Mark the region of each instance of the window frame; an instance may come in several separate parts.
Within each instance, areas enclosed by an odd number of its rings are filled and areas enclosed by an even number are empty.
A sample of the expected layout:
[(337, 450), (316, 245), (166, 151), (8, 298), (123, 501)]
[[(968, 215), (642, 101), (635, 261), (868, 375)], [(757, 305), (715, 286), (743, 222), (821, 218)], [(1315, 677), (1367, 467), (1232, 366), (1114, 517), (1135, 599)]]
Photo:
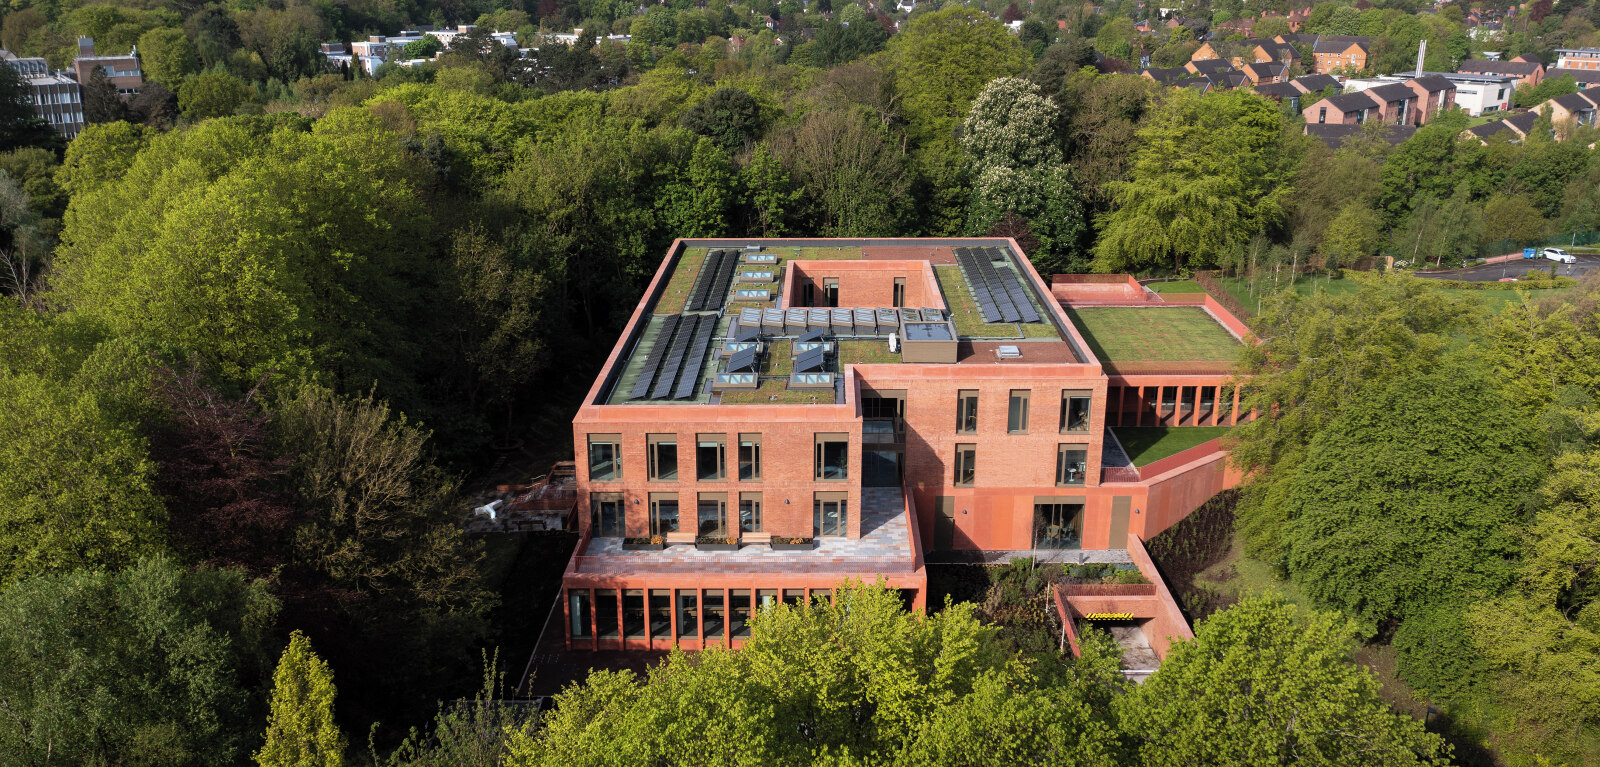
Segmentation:
[[(678, 532), (682, 529), (682, 511), (677, 492), (669, 493), (649, 493), (649, 530), (651, 536), (663, 535)], [(673, 530), (661, 530), (661, 506), (665, 503), (671, 503), (673, 511)]]
[[(697, 493), (696, 519), (695, 536), (729, 537), (730, 533), (728, 525), (728, 494), (724, 492)], [(706, 523), (705, 519), (708, 503), (714, 510), (715, 521), (719, 526), (709, 531), (703, 529)]]
[[(848, 493), (840, 491), (817, 491), (813, 493), (814, 503), (813, 536), (818, 537), (849, 537), (849, 510)], [(833, 511), (835, 517), (831, 528), (824, 528), (826, 509), (826, 505), (836, 505)]]
[[(834, 433), (814, 433), (814, 482), (849, 482), (849, 464), (850, 460), (849, 441), (849, 434), (844, 432)], [(840, 445), (842, 464), (838, 476), (827, 476), (828, 445)]]
[[(717, 482), (726, 481), (727, 477), (726, 466), (726, 434), (697, 434), (695, 440), (695, 474), (697, 482)], [(706, 456), (706, 451), (713, 451), (715, 463), (714, 471), (708, 474), (702, 461)]]
[[(745, 482), (758, 481), (762, 479), (761, 463), (762, 435), (758, 433), (739, 433), (738, 438), (738, 445), (736, 455), (738, 481)], [(750, 476), (746, 476), (745, 469), (747, 465), (753, 467)], [(746, 461), (746, 447), (750, 449), (750, 460)]]
[[(1061, 443), (1057, 445), (1056, 458), (1056, 464), (1055, 483), (1057, 487), (1082, 487), (1087, 485), (1089, 458), (1088, 444), (1082, 443)], [(1067, 457), (1069, 452), (1082, 454), (1080, 479), (1075, 482), (1069, 480)]]
[(956, 434), (976, 434), (978, 427), (979, 390), (957, 390)]
[[(764, 533), (764, 526), (762, 518), (762, 492), (741, 492), (739, 494), (738, 521), (740, 533)], [(751, 506), (750, 518), (754, 521), (747, 529), (746, 524), (746, 517), (747, 503)]]
[(975, 483), (975, 469), (976, 443), (956, 443), (954, 452), (952, 485), (956, 487), (972, 487)]
[[(647, 481), (654, 482), (675, 482), (679, 481), (680, 458), (677, 434), (646, 434), (647, 450)], [(661, 450), (663, 445), (671, 445), (672, 457), (672, 469), (670, 475), (663, 474), (661, 464)]]
[(1007, 434), (1027, 434), (1029, 429), (1029, 423), (1031, 404), (1031, 389), (1014, 389), (1009, 392), (1008, 401)]
[[(625, 496), (621, 493), (590, 493), (591, 509), (591, 520), (590, 532), (592, 537), (604, 537), (609, 538), (626, 536), (627, 520)], [(601, 506), (608, 504), (616, 504), (614, 533), (608, 533), (609, 528), (603, 525)]]
[[(1093, 390), (1069, 389), (1063, 389), (1061, 394), (1060, 415), (1058, 425), (1058, 432), (1065, 434), (1089, 433), (1093, 427)], [(1081, 428), (1072, 428), (1072, 408), (1075, 400), (1083, 400), (1083, 420)]]

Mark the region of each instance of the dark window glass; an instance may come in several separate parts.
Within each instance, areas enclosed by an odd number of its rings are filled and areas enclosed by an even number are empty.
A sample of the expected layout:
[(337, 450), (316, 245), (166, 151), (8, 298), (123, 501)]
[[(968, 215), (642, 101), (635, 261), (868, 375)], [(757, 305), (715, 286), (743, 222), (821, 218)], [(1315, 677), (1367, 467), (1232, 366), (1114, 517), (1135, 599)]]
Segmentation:
[(1023, 390), (1015, 390), (1010, 393), (1008, 412), (1008, 432), (1015, 433), (1026, 432), (1028, 428), (1029, 410), (1031, 395), (1029, 391)]
[(974, 390), (964, 390), (958, 393), (957, 412), (957, 425), (956, 429), (958, 433), (972, 433), (976, 431), (977, 425), (977, 415), (978, 393)]
[(1090, 427), (1090, 410), (1091, 396), (1065, 395), (1063, 399), (1060, 427), (1061, 431), (1076, 432), (1088, 431)]
[(623, 597), (623, 627), (626, 638), (646, 638), (646, 624), (645, 598), (643, 590), (627, 590)]
[(726, 513), (726, 501), (722, 497), (716, 496), (703, 495), (698, 499), (697, 530), (697, 536), (724, 537), (728, 536)]
[(763, 531), (761, 495), (757, 493), (746, 493), (741, 495), (739, 506), (739, 523), (741, 532), (750, 533), (758, 533)]
[(585, 590), (568, 590), (568, 606), (569, 636), (576, 637), (588, 637), (589, 633), (591, 615), (589, 608), (589, 592)]
[(677, 479), (677, 446), (675, 441), (658, 441), (648, 444), (649, 468), (650, 480), (668, 481)]
[(609, 441), (596, 441), (591, 437), (589, 448), (589, 476), (591, 481), (608, 481), (621, 479), (620, 455), (619, 444)]
[(625, 517), (623, 498), (618, 497), (594, 497), (592, 501), (592, 534), (597, 537), (620, 537), (624, 535)]
[(1072, 549), (1081, 548), (1082, 504), (1037, 504), (1035, 508), (1034, 523), (1034, 549)]
[(618, 612), (618, 592), (614, 589), (600, 589), (595, 592), (595, 613), (597, 632), (597, 636), (601, 638), (612, 639), (619, 637)]
[(667, 498), (652, 498), (651, 503), (651, 535), (663, 535), (679, 531), (679, 513), (677, 497)]
[(708, 639), (724, 637), (725, 621), (726, 617), (722, 590), (706, 590), (703, 597), (704, 601), (704, 635)]
[(671, 639), (672, 607), (671, 591), (667, 590), (651, 590), (649, 599), (650, 619), (650, 633), (652, 638), (659, 639)]
[(702, 481), (721, 481), (724, 477), (724, 443), (719, 439), (712, 440), (703, 438), (697, 441), (696, 461), (697, 465), (697, 480)]
[(751, 593), (748, 589), (735, 589), (730, 592), (730, 635), (735, 638), (746, 638), (750, 636), (749, 622), (752, 610)]
[(819, 496), (814, 501), (814, 535), (826, 537), (845, 537), (848, 533), (848, 521), (847, 502), (843, 497)]
[(957, 444), (955, 450), (955, 459), (954, 484), (958, 486), (969, 486), (973, 484), (975, 479), (975, 458), (976, 446), (972, 444)]
[(840, 480), (847, 479), (848, 471), (848, 442), (840, 440), (817, 441), (816, 448), (816, 471), (815, 478), (821, 480)]
[(759, 435), (745, 435), (740, 437), (738, 452), (738, 462), (739, 480), (744, 481), (761, 479), (761, 444)]
[(678, 590), (677, 594), (678, 606), (678, 637), (695, 637), (699, 636), (697, 592), (693, 590)]

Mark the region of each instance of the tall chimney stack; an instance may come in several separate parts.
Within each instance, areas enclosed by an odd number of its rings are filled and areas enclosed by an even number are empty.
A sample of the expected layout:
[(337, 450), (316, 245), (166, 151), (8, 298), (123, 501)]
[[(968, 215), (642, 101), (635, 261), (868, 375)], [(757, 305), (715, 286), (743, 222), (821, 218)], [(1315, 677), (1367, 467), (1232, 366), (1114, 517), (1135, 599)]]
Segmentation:
[(1427, 42), (1426, 39), (1420, 41), (1418, 54), (1416, 62), (1415, 77), (1421, 77), (1424, 70), (1424, 60)]

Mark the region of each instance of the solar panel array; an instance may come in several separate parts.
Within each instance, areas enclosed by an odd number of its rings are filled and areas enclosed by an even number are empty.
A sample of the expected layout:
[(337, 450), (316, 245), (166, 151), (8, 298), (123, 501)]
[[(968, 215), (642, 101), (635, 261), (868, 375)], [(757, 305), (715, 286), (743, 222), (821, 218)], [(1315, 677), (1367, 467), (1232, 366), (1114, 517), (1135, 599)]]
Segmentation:
[(688, 399), (694, 397), (710, 343), (715, 333), (718, 320), (716, 316), (667, 315), (655, 343), (646, 358), (638, 379), (630, 392), (630, 400), (665, 399)]
[(807, 351), (799, 355), (793, 363), (793, 372), (800, 373), (816, 371), (823, 369), (825, 358), (824, 351), (819, 348)]
[(709, 252), (700, 270), (686, 306), (686, 311), (720, 311), (724, 305), (736, 270), (740, 263), (739, 252), (732, 250), (717, 249)]
[(1003, 251), (996, 247), (956, 247), (954, 251), (957, 262), (970, 287), (981, 314), (986, 322), (1017, 322), (1036, 323), (1042, 321), (1016, 274), (1010, 270), (994, 268), (994, 260), (1003, 260)]

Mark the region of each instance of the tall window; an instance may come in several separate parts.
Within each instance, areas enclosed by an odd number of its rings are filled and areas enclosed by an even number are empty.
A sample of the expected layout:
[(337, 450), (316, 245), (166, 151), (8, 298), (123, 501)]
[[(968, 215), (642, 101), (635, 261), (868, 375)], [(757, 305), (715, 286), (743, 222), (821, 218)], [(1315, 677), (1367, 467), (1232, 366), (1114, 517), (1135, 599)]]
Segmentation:
[(957, 424), (956, 429), (957, 433), (975, 433), (977, 429), (978, 390), (962, 390), (958, 392), (957, 409)]
[(1059, 430), (1063, 432), (1085, 432), (1090, 430), (1090, 414), (1091, 392), (1082, 390), (1063, 390), (1062, 395)]
[(902, 308), (905, 304), (905, 299), (906, 279), (902, 277), (894, 278), (892, 305), (895, 308)]
[(727, 520), (727, 495), (723, 493), (700, 493), (698, 497), (697, 532), (698, 536), (728, 537)]
[(761, 479), (761, 434), (740, 434), (739, 439), (737, 461), (740, 481), (749, 481)]
[(749, 625), (752, 609), (751, 593), (749, 589), (735, 589), (730, 591), (731, 608), (730, 613), (730, 635), (735, 638), (747, 638), (750, 634)]
[(677, 532), (679, 528), (679, 511), (677, 493), (651, 493), (650, 498), (650, 535), (664, 535)]
[(673, 481), (678, 478), (677, 463), (677, 449), (676, 434), (658, 434), (656, 435), (647, 435), (647, 448), (649, 479), (657, 481)]
[(1085, 476), (1087, 468), (1087, 452), (1084, 445), (1078, 444), (1063, 444), (1058, 446), (1058, 450), (1056, 466), (1056, 485), (1085, 485)]
[(651, 637), (657, 639), (671, 639), (672, 611), (671, 591), (666, 589), (652, 589), (649, 593), (649, 620)]
[(844, 480), (848, 478), (848, 434), (840, 433), (820, 433), (815, 436), (815, 480)]
[(1030, 390), (1011, 390), (1008, 409), (1008, 424), (1007, 429), (1009, 433), (1026, 433), (1028, 428), (1029, 410), (1031, 395)]
[(975, 460), (976, 446), (972, 444), (956, 444), (955, 452), (954, 486), (970, 486), (974, 483), (975, 475)]
[(720, 434), (699, 434), (696, 440), (696, 468), (698, 481), (722, 481), (725, 477), (725, 436)]
[(838, 278), (824, 278), (823, 291), (824, 293), (825, 305), (829, 307), (839, 307), (839, 282)]
[(1037, 503), (1035, 507), (1033, 536), (1034, 548), (1041, 549), (1075, 549), (1081, 547), (1082, 512), (1083, 503)]
[(759, 533), (763, 531), (761, 493), (757, 492), (740, 493), (739, 510), (739, 523), (741, 532), (750, 532)]
[(619, 635), (618, 612), (618, 593), (616, 589), (600, 589), (595, 591), (595, 599), (596, 635), (603, 639), (616, 639)]
[(569, 637), (586, 637), (590, 635), (589, 631), (591, 614), (589, 607), (589, 590), (568, 590), (569, 603), (568, 607), (569, 629)]
[(719, 639), (724, 636), (726, 615), (723, 590), (719, 589), (705, 591), (703, 595), (704, 623), (704, 634), (707, 639)]
[(834, 492), (819, 492), (814, 495), (814, 535), (821, 537), (843, 537), (848, 535), (848, 515), (846, 494)]
[(698, 595), (697, 590), (685, 590), (681, 589), (677, 591), (678, 613), (678, 636), (690, 638), (699, 636), (699, 626)]
[(624, 535), (625, 520), (624, 501), (622, 494), (591, 494), (592, 520), (592, 535), (596, 537), (620, 537)]
[(644, 638), (648, 637), (646, 618), (646, 608), (645, 595), (643, 589), (629, 589), (624, 592), (623, 599), (623, 628), (624, 636), (628, 638)]

